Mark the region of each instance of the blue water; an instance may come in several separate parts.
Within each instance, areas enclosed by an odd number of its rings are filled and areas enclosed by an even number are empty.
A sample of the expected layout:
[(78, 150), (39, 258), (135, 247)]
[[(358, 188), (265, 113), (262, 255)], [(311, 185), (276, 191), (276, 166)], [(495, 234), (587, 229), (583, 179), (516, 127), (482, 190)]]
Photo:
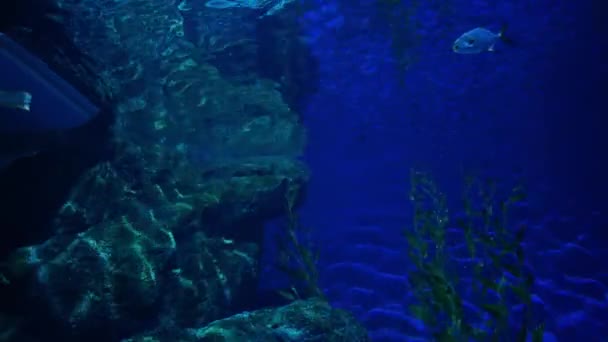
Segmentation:
[[(460, 208), (461, 184), (466, 172), (498, 178), (504, 184), (513, 184), (524, 178), (530, 196), (524, 218), (532, 229), (525, 249), (537, 279), (534, 292), (538, 318), (545, 322), (545, 340), (573, 341), (578, 340), (598, 341), (608, 337), (608, 268), (603, 262), (607, 257), (606, 200), (605, 106), (601, 100), (606, 74), (606, 40), (601, 38), (606, 25), (593, 19), (591, 1), (505, 1), (500, 4), (482, 1), (450, 1), (447, 13), (440, 13), (434, 4), (424, 4), (416, 11), (418, 40), (410, 52), (417, 58), (403, 74), (398, 73), (391, 50), (390, 29), (378, 19), (374, 1), (318, 1), (301, 21), (321, 69), (321, 88), (306, 105), (304, 117), (310, 133), (306, 159), (313, 171), (308, 198), (303, 210), (303, 219), (317, 230), (321, 251), (322, 285), (335, 305), (353, 311), (369, 330), (373, 341), (405, 341), (418, 329), (407, 309), (412, 289), (406, 285), (407, 247), (401, 231), (412, 223), (411, 204), (408, 200), (410, 168), (421, 168), (432, 173), (456, 213)], [(496, 52), (476, 55), (458, 55), (451, 52), (451, 42), (465, 31), (481, 25), (497, 32), (505, 22), (514, 45), (498, 44)]]
[[(334, 307), (348, 310), (368, 330), (371, 341), (486, 341), (464, 337), (467, 324), (503, 341), (514, 341), (520, 328), (537, 329), (544, 341), (608, 341), (608, 181), (608, 143), (605, 96), (608, 71), (608, 24), (601, 16), (607, 12), (592, 0), (488, 1), (300, 0), (301, 7), (279, 8), (289, 0), (268, 1), (266, 8), (255, 1), (226, 0), (224, 9), (209, 9), (205, 1), (78, 1), (63, 6), (71, 16), (56, 23), (73, 49), (91, 57), (92, 76), (66, 65), (59, 70), (104, 102), (103, 122), (60, 146), (10, 166), (0, 176), (4, 197), (0, 254), (11, 256), (0, 263), (0, 296), (14, 317), (26, 316), (15, 337), (19, 341), (30, 335), (59, 340), (117, 340), (131, 336), (161, 336), (170, 342), (183, 335), (197, 341), (210, 322), (236, 319), (235, 329), (255, 327), (275, 338), (322, 333), (332, 323), (305, 308), (282, 317), (275, 290), (300, 285), (276, 272), (277, 245), (267, 244), (282, 227), (286, 177), (304, 183), (304, 170), (290, 163), (299, 157), (312, 172), (298, 215), (312, 237), (310, 248), (319, 249), (319, 288)], [(510, 42), (498, 42), (494, 51), (470, 55), (455, 54), (450, 47), (457, 37), (476, 26), (503, 32)], [(517, 196), (504, 221), (473, 220), (472, 235), (485, 240), (467, 245), (468, 202), (479, 214), (501, 219), (501, 200)], [(43, 37), (49, 31), (41, 23), (29, 44), (48, 61), (61, 56)], [(40, 124), (64, 124), (77, 113), (68, 110), (75, 99), (62, 108), (46, 108)], [(420, 224), (426, 219), (436, 235), (424, 253), (416, 247), (431, 239)], [(300, 157), (301, 135), (296, 121), (306, 127), (306, 150)], [(432, 338), (448, 326), (453, 328), (452, 339)], [(265, 308), (264, 320), (242, 312)], [(492, 187), (467, 189), (469, 179)], [(14, 329), (2, 311), (0, 328)], [(414, 315), (422, 302), (432, 315)], [(14, 147), (14, 140), (3, 139), (4, 147)], [(504, 328), (497, 318), (507, 310)], [(15, 83), (2, 75), (5, 88)], [(417, 183), (423, 174), (431, 185)], [(511, 289), (526, 285), (520, 293)]]

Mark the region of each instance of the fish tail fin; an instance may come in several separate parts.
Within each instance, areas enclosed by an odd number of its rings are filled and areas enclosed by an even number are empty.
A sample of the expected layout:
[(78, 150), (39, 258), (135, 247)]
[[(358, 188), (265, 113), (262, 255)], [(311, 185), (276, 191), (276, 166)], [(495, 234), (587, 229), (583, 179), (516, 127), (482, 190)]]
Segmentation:
[(505, 35), (506, 29), (507, 31), (508, 26), (507, 24), (503, 24), (498, 34), (498, 36), (502, 42), (507, 43), (505, 44), (513, 46), (516, 45), (512, 38), (508, 35)]
[(2, 107), (18, 109), (26, 111), (30, 111), (30, 107), (32, 98), (32, 96), (29, 92), (25, 92), (21, 91), (22, 92), (0, 92), (0, 106)]

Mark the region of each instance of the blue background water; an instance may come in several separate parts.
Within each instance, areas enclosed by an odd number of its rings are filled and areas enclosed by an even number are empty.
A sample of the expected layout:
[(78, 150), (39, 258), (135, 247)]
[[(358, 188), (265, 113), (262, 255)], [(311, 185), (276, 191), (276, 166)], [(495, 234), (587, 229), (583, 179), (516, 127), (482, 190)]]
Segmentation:
[[(534, 290), (537, 319), (546, 321), (546, 341), (604, 341), (608, 336), (608, 258), (606, 158), (605, 105), (608, 48), (603, 11), (598, 2), (561, 0), (491, 2), (471, 1), (424, 1), (411, 15), (418, 20), (414, 31), (394, 37), (385, 13), (378, 13), (377, 1), (389, 4), (395, 0), (331, 1), (303, 0), (306, 6), (301, 23), (307, 41), (320, 67), (320, 87), (303, 106), (302, 119), (308, 130), (309, 142), (305, 158), (313, 173), (302, 215), (306, 225), (313, 228), (316, 245), (321, 249), (321, 284), (332, 304), (350, 311), (368, 328), (373, 341), (408, 341), (419, 335), (418, 326), (409, 313), (413, 295), (407, 281), (408, 270), (407, 245), (402, 232), (413, 220), (408, 194), (410, 169), (428, 169), (448, 196), (451, 215), (458, 214), (463, 176), (470, 172), (499, 179), (504, 189), (523, 179), (530, 195), (522, 213), (530, 229), (525, 251), (537, 280)], [(453, 40), (463, 32), (479, 25), (496, 31), (506, 22), (514, 45), (499, 44), (496, 52), (476, 55), (456, 55), (450, 49)], [(13, 208), (26, 201), (31, 206), (29, 193), (39, 193), (44, 179), (71, 178), (78, 166), (70, 166), (71, 153), (64, 155), (59, 168), (24, 177), (33, 180), (24, 187), (20, 183), (2, 189), (20, 196), (11, 198)], [(405, 53), (414, 59), (407, 69), (400, 73), (393, 50), (395, 43), (408, 45)], [(44, 221), (46, 215), (28, 220), (17, 219), (23, 227)], [(391, 11), (393, 24), (402, 30), (406, 25)], [(395, 5), (393, 10), (405, 10), (413, 4), (406, 1)], [(46, 196), (38, 196), (35, 201), (49, 207)], [(52, 193), (67, 186), (53, 184)], [(31, 240), (31, 231), (19, 230)]]
[[(313, 173), (307, 201), (302, 211), (305, 222), (316, 229), (322, 254), (321, 263), (323, 285), (334, 305), (352, 310), (369, 330), (373, 341), (406, 341), (413, 328), (405, 306), (407, 301), (405, 243), (401, 231), (413, 220), (407, 199), (409, 170), (420, 166), (434, 174), (453, 208), (457, 208), (464, 171), (470, 170), (495, 177), (508, 184), (524, 177), (531, 195), (527, 217), (533, 227), (528, 250), (538, 281), (536, 293), (549, 336), (565, 342), (577, 338), (595, 342), (608, 336), (608, 286), (606, 215), (606, 158), (602, 95), (605, 91), (606, 62), (605, 25), (593, 15), (592, 1), (510, 1), (451, 1), (449, 14), (440, 14), (428, 3), (417, 10), (419, 42), (411, 50), (418, 58), (402, 76), (396, 71), (388, 28), (378, 20), (374, 1), (316, 1), (301, 21), (321, 69), (321, 87), (307, 105), (304, 114), (310, 137), (306, 156)], [(509, 24), (507, 33), (517, 42), (514, 46), (498, 45), (496, 54), (458, 55), (451, 52), (451, 42), (463, 32), (479, 25), (498, 30), (504, 22)]]

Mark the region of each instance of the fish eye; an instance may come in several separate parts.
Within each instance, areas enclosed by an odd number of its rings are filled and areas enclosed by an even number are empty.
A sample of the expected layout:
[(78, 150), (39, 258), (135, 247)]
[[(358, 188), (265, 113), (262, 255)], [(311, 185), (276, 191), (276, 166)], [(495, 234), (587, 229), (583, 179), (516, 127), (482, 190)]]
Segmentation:
[(475, 43), (475, 39), (470, 38), (470, 39), (467, 40), (467, 43), (472, 45), (473, 44)]

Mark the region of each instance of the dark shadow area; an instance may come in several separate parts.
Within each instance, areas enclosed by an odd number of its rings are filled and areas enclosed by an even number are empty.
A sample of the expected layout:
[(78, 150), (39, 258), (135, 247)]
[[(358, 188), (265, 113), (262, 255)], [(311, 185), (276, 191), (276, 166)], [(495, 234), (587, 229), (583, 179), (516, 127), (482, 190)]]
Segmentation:
[(52, 219), (56, 214), (58, 209), (66, 202), (69, 192), (82, 173), (99, 162), (103, 158), (107, 158), (110, 151), (108, 142), (109, 133), (110, 113), (103, 113), (86, 125), (67, 133), (62, 136), (48, 139), (48, 148), (32, 157), (20, 159), (4, 169), (0, 171), (0, 186), (3, 190), (0, 194), (0, 199), (3, 237), (0, 241), (0, 256), (5, 255), (18, 247), (42, 242), (55, 232), (48, 230)]
[[(577, 5), (578, 11), (578, 19), (574, 28), (576, 37), (586, 37), (582, 39), (573, 39), (567, 51), (556, 47), (546, 81), (548, 85), (545, 95), (546, 103), (545, 121), (548, 126), (547, 157), (552, 173), (563, 192), (555, 200), (573, 207), (581, 215), (587, 215), (592, 211), (602, 211), (604, 216), (608, 207), (608, 182), (605, 178), (608, 174), (608, 155), (605, 150), (608, 145), (606, 106), (608, 68), (605, 61), (608, 57), (608, 44), (604, 38), (608, 32), (608, 24), (595, 15), (592, 6)], [(599, 228), (603, 232), (595, 232), (608, 238), (605, 228)]]
[(99, 93), (103, 87), (92, 68), (92, 61), (74, 45), (61, 19), (65, 14), (50, 1), (18, 0), (7, 0), (0, 3), (0, 31), (6, 34), (47, 63), (51, 69), (71, 84), (102, 110), (97, 117), (86, 125), (58, 134), (22, 134), (8, 135), (3, 133), (0, 139), (0, 145), (11, 147), (20, 144), (31, 144), (44, 147), (41, 151), (30, 157), (18, 160), (0, 171), (0, 211), (3, 236), (0, 243), (0, 256), (5, 256), (15, 248), (25, 245), (41, 242), (53, 233), (48, 230), (52, 217), (65, 202), (68, 194), (74, 183), (83, 172), (107, 156), (109, 152), (110, 127), (114, 117), (108, 102), (109, 96)]
[(287, 10), (275, 16), (270, 16), (260, 19), (256, 28), (256, 41), (258, 45), (257, 66), (261, 76), (275, 81), (281, 84), (281, 91), (287, 103), (298, 112), (302, 112), (310, 96), (319, 89), (319, 61), (313, 56), (309, 47), (302, 39), (303, 34), (298, 23), (298, 9), (294, 10)]
[[(1, 133), (0, 138), (0, 149), (5, 150), (17, 149), (26, 146), (43, 147), (29, 157), (17, 160), (0, 170), (0, 218), (2, 233), (0, 241), (0, 263), (2, 267), (20, 264), (6, 258), (17, 248), (42, 242), (55, 234), (56, 227), (52, 227), (52, 220), (61, 206), (65, 204), (70, 191), (83, 173), (101, 160), (110, 156), (110, 129), (114, 116), (108, 102), (109, 95), (100, 93), (105, 89), (92, 68), (93, 62), (74, 45), (62, 19), (66, 15), (50, 1), (38, 0), (3, 0), (0, 4), (0, 30), (49, 65), (52, 70), (69, 83), (101, 110), (96, 117), (85, 125), (68, 131), (43, 134), (27, 133), (13, 134)], [(30, 294), (38, 289), (30, 289), (29, 274), (20, 274), (20, 278), (12, 277), (9, 283), (2, 286), (0, 293), (1, 312), (4, 317), (26, 317), (30, 324), (28, 340), (35, 341), (60, 339), (61, 322), (48, 321), (49, 308), (36, 300), (32, 303)], [(11, 325), (18, 326), (20, 322), (16, 321)], [(53, 109), (46, 109), (52, 114)]]
[(5, 0), (0, 3), (0, 32), (6, 34), (48, 64), (50, 68), (76, 88), (100, 108), (108, 105), (101, 102), (96, 86), (101, 82), (98, 78), (96, 71), (92, 69), (94, 63), (92, 59), (77, 48), (71, 39), (63, 22), (68, 15), (51, 1), (45, 0), (38, 1), (34, 0)]

